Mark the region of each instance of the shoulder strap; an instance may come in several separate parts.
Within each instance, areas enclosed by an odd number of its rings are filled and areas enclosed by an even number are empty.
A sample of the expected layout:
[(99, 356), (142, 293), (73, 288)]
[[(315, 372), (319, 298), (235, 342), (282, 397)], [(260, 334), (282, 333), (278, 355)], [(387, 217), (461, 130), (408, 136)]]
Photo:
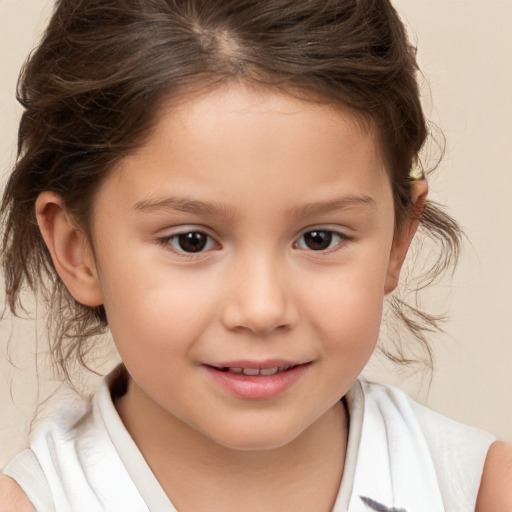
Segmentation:
[(26, 449), (13, 458), (3, 471), (2, 474), (11, 478), (17, 482), (28, 498), (37, 512), (55, 512), (52, 496), (47, 481), (34, 453), (31, 449)]
[(49, 421), (45, 421), (36, 431), (31, 441), (31, 447), (37, 458), (51, 491), (56, 512), (102, 512), (106, 510), (123, 510), (123, 512), (150, 512), (122, 463), (107, 433), (95, 399), (92, 407), (84, 412), (83, 405), (73, 409), (69, 404), (63, 413)]
[(349, 505), (349, 512), (368, 512), (372, 510), (387, 512), (445, 512), (434, 465), (426, 441), (411, 405), (406, 395), (393, 387), (366, 382), (361, 382), (364, 399), (364, 415), (358, 457), (354, 477), (352, 494)]
[(446, 512), (474, 511), (486, 456), (491, 444), (496, 441), (496, 437), (484, 431), (451, 420), (409, 399), (412, 407), (417, 417), (428, 445), (433, 460), (445, 506)]

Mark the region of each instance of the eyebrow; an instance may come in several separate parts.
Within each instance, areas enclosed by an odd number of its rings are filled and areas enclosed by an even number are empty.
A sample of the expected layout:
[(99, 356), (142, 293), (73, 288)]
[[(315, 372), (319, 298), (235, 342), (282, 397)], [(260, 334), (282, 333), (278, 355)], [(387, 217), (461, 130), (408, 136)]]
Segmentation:
[(193, 214), (207, 214), (219, 216), (222, 215), (229, 217), (235, 216), (233, 210), (227, 206), (216, 202), (205, 202), (188, 198), (167, 197), (160, 199), (156, 198), (143, 200), (138, 202), (134, 205), (133, 209), (137, 211), (149, 213), (157, 211), (178, 211)]
[(328, 213), (332, 211), (348, 209), (354, 207), (366, 207), (372, 210), (377, 210), (377, 203), (373, 198), (367, 195), (349, 195), (330, 200), (308, 203), (301, 205), (293, 210), (293, 213), (298, 216), (306, 216)]
[[(236, 212), (228, 206), (217, 202), (205, 202), (188, 198), (168, 197), (160, 199), (158, 198), (144, 200), (137, 202), (132, 209), (145, 213), (149, 213), (159, 211), (178, 211), (193, 214), (206, 214), (219, 216), (234, 217)], [(373, 210), (378, 208), (374, 199), (366, 195), (349, 195), (326, 201), (321, 201), (302, 204), (292, 209), (291, 214), (298, 217), (316, 215), (326, 213), (337, 210), (342, 210), (354, 207), (367, 207)]]

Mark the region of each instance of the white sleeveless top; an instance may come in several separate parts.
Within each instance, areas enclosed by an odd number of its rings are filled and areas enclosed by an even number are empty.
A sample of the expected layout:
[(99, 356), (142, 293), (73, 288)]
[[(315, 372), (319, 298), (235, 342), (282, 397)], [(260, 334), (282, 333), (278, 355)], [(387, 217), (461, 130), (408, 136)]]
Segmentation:
[[(345, 398), (350, 417), (350, 429), (343, 477), (333, 512), (470, 512), (474, 509), (485, 458), (489, 447), (496, 440), (490, 434), (452, 421), (429, 410), (413, 401), (402, 392), (390, 386), (357, 380)], [(113, 404), (109, 388), (113, 373), (103, 380), (90, 404), (76, 403), (51, 420), (43, 423), (34, 433), (30, 447), (13, 459), (3, 472), (19, 483), (38, 512), (177, 512), (159, 484), (122, 422)]]

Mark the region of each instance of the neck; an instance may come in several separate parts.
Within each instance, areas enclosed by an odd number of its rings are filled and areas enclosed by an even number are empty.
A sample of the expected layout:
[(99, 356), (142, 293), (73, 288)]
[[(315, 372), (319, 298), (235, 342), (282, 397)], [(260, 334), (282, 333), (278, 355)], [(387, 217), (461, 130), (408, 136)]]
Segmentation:
[[(179, 512), (195, 511), (266, 510), (327, 511), (332, 509), (341, 480), (348, 432), (348, 416), (342, 403), (338, 403), (292, 441), (281, 447), (265, 450), (239, 450), (220, 445), (170, 414), (151, 401), (142, 399), (143, 391), (130, 381), (127, 392), (115, 403), (121, 418), (160, 484)], [(248, 508), (247, 503), (257, 504), (254, 509)]]

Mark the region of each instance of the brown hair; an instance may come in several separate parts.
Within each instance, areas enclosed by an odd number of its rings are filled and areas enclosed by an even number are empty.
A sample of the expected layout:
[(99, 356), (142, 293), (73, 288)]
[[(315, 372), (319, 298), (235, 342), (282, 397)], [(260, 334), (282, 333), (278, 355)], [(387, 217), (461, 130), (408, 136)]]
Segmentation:
[[(70, 212), (87, 233), (95, 191), (115, 164), (145, 141), (163, 102), (184, 95), (202, 86), (215, 87), (226, 81), (239, 79), (267, 87), (278, 87), (349, 108), (376, 128), (388, 161), (394, 196), (397, 230), (411, 211), (410, 173), (428, 134), (419, 98), (415, 49), (410, 45), (399, 17), (388, 0), (58, 0), (44, 37), (23, 68), (18, 86), (18, 99), (25, 109), (20, 123), (17, 162), (6, 187), (0, 210), (3, 227), (2, 258), (8, 305), (14, 314), (20, 310), (20, 294), (25, 284), (48, 302), (50, 316), (49, 331), (53, 356), (65, 371), (71, 360), (85, 364), (91, 337), (108, 329), (104, 307), (88, 308), (75, 301), (58, 277), (36, 223), (34, 203), (39, 194), (46, 189), (60, 194)], [(434, 277), (456, 260), (461, 234), (455, 222), (430, 201), (421, 214), (420, 222), (425, 233), (441, 243), (442, 256), (428, 274)], [(394, 312), (431, 355), (423, 332), (437, 328), (438, 319), (394, 297), (391, 302)], [(407, 359), (400, 351), (392, 357), (400, 363)]]

